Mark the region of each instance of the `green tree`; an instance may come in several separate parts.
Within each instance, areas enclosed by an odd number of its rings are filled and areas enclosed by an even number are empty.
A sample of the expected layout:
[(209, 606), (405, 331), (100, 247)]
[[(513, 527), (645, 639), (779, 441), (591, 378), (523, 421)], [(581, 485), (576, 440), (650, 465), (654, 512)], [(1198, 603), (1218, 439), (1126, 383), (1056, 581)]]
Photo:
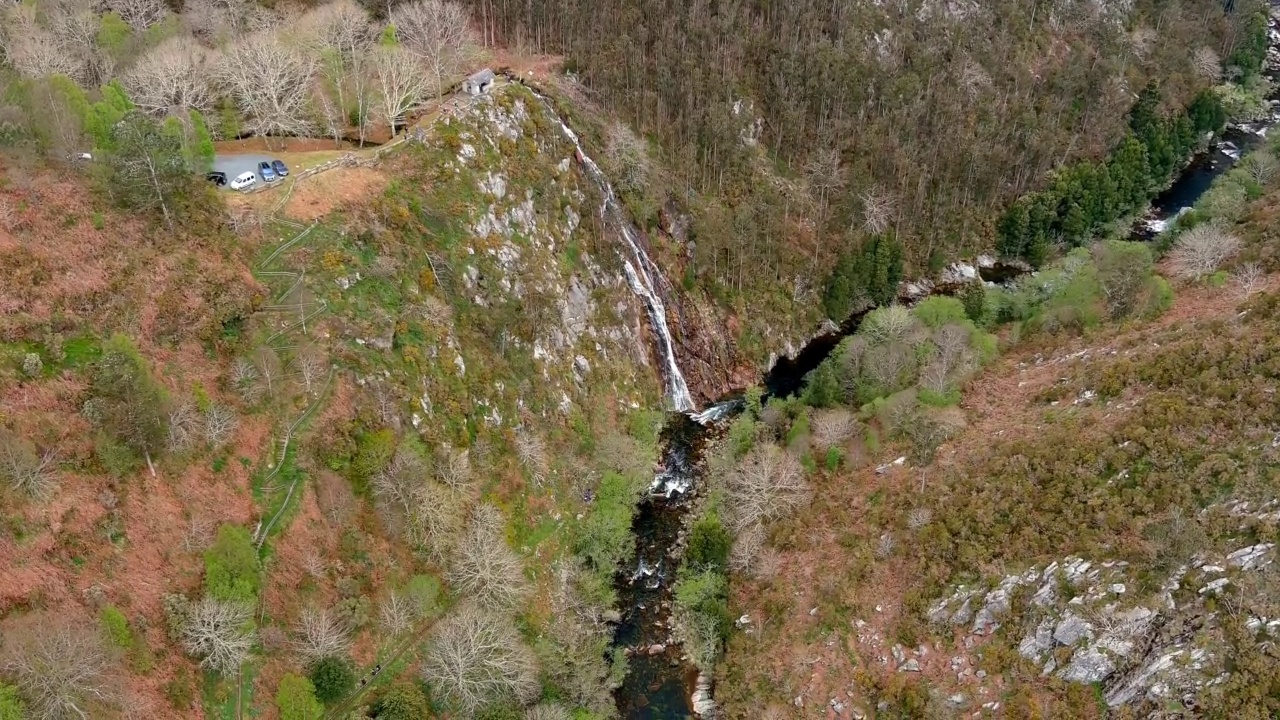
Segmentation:
[(1021, 258), (1024, 254), (1030, 230), (1030, 215), (1028, 204), (1020, 199), (1008, 208), (997, 225), (997, 251), (1003, 256), (1011, 258)]
[(166, 433), (165, 391), (153, 378), (146, 363), (135, 346), (127, 337), (117, 334), (102, 344), (102, 356), (95, 362), (89, 390), (91, 398), (85, 409), (86, 415), (114, 439), (135, 452), (148, 458), (160, 449)]
[(432, 717), (427, 699), (422, 690), (416, 685), (406, 682), (399, 682), (390, 686), (372, 706), (373, 717), (379, 720), (421, 720)]
[(966, 316), (977, 325), (982, 325), (986, 319), (987, 310), (986, 301), (986, 289), (985, 282), (979, 281), (968, 283), (961, 294), (961, 300)]
[(96, 149), (111, 150), (117, 141), (115, 134), (117, 126), (134, 107), (125, 90), (118, 81), (114, 80), (101, 88), (101, 100), (89, 106), (86, 116), (85, 125), (86, 131), (92, 138)]
[(315, 695), (315, 690), (310, 680), (306, 678), (289, 672), (281, 679), (276, 696), (276, 702), (281, 720), (318, 720), (323, 716), (324, 708)]
[(96, 38), (98, 46), (104, 50), (113, 58), (119, 60), (127, 47), (132, 36), (132, 29), (121, 17), (118, 13), (108, 12), (101, 16), (100, 23)]
[(829, 362), (823, 362), (806, 376), (802, 397), (804, 403), (816, 408), (823, 408), (838, 405), (844, 398), (835, 367)]
[(193, 168), (201, 172), (209, 171), (216, 155), (213, 140), (204, 117), (198, 110), (192, 109), (190, 113), (192, 154), (194, 159)]
[(309, 673), (309, 677), (315, 689), (316, 696), (323, 704), (328, 705), (344, 698), (353, 688), (356, 680), (355, 675), (350, 663), (345, 658), (330, 656), (322, 659), (313, 664)]
[(0, 720), (24, 720), (26, 716), (26, 709), (19, 695), (16, 687), (0, 683)]
[(261, 582), (261, 570), (260, 561), (247, 530), (239, 526), (227, 524), (220, 527), (215, 542), (205, 553), (205, 592), (212, 598), (223, 601), (256, 602)]
[(111, 126), (111, 145), (105, 161), (108, 172), (108, 194), (123, 206), (135, 210), (160, 210), (167, 224), (173, 227), (173, 209), (181, 194), (189, 187), (192, 180), (184, 154), (182, 138), (141, 112), (134, 111), (127, 114), (123, 119)]
[(723, 525), (717, 513), (710, 511), (698, 519), (691, 529), (684, 558), (685, 566), (698, 569), (710, 569), (723, 573), (727, 571), (728, 558), (732, 547), (733, 538), (730, 532)]

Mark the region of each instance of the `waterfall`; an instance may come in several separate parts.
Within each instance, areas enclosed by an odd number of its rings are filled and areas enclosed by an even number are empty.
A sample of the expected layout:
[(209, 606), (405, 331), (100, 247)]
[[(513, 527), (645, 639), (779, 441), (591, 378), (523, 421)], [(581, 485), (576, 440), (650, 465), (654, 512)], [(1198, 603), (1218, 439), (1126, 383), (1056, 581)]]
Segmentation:
[(564, 134), (575, 145), (577, 158), (604, 198), (600, 215), (617, 226), (629, 249), (629, 253), (620, 253), (627, 279), (632, 291), (645, 303), (658, 343), (658, 353), (664, 366), (668, 397), (676, 411), (690, 413), (697, 410), (675, 356), (674, 341), (668, 326), (666, 312), (659, 283), (664, 280), (661, 272), (639, 243), (635, 230), (623, 211), (611, 185), (602, 170), (584, 150), (576, 133), (558, 116), (545, 96), (534, 92), (559, 124)]

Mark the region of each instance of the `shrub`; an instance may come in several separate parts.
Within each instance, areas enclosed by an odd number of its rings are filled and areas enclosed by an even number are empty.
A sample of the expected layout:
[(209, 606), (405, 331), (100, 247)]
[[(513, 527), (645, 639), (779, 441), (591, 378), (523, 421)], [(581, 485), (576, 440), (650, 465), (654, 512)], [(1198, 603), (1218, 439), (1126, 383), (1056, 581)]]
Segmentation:
[(384, 469), (395, 455), (396, 439), (394, 432), (388, 428), (364, 433), (357, 438), (357, 451), (351, 467), (350, 479), (357, 494), (363, 495), (367, 494), (373, 477)]
[(324, 715), (324, 708), (315, 695), (315, 690), (310, 680), (306, 678), (289, 672), (281, 679), (276, 696), (276, 703), (281, 720), (318, 720)]
[(99, 616), (101, 624), (109, 642), (117, 648), (128, 649), (133, 646), (133, 637), (126, 618), (122, 612), (113, 605), (106, 605), (100, 612)]
[(635, 537), (630, 530), (637, 503), (644, 486), (625, 476), (608, 470), (601, 480), (593, 507), (580, 526), (575, 549), (594, 569), (611, 574), (625, 560), (631, 558), (635, 549)]
[(732, 546), (732, 536), (722, 523), (717, 513), (709, 512), (698, 519), (691, 528), (684, 560), (686, 566), (697, 569), (712, 569), (724, 573)]
[(404, 682), (399, 682), (390, 686), (373, 704), (372, 709), (373, 717), (379, 720), (418, 720), (431, 717), (430, 708), (426, 697), (420, 688), (412, 683)]
[(314, 687), (316, 697), (326, 706), (345, 697), (354, 687), (356, 678), (350, 663), (345, 658), (331, 657), (321, 659), (312, 665), (309, 675), (310, 680)]
[(1181, 277), (1198, 280), (1218, 270), (1224, 263), (1238, 252), (1241, 244), (1239, 238), (1228, 232), (1219, 224), (1213, 223), (1197, 226), (1179, 235), (1170, 256), (1171, 264), (1175, 273)]
[(26, 710), (24, 705), (18, 694), (18, 688), (0, 683), (0, 720), (23, 720), (26, 716)]
[(948, 323), (964, 322), (968, 317), (965, 304), (960, 300), (952, 297), (935, 295), (927, 298), (918, 304), (912, 311), (916, 318), (920, 320), (925, 326), (931, 329), (936, 329)]
[(247, 530), (236, 525), (224, 525), (219, 528), (216, 540), (205, 554), (205, 587), (207, 595), (217, 600), (255, 603), (261, 583), (259, 558)]

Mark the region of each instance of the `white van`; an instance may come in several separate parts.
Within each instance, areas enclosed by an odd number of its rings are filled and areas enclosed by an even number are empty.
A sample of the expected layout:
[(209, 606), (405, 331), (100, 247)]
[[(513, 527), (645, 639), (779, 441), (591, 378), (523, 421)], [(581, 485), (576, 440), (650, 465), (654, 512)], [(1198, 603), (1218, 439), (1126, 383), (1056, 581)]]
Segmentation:
[(253, 187), (257, 181), (257, 177), (254, 172), (250, 171), (238, 175), (230, 184), (231, 189), (236, 190), (247, 190)]

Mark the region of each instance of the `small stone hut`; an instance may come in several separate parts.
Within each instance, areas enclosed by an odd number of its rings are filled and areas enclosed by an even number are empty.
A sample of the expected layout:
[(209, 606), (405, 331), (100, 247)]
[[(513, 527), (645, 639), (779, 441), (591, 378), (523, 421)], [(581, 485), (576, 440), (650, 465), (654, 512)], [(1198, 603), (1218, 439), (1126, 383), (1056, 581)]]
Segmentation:
[(476, 96), (487, 93), (496, 80), (496, 76), (493, 70), (489, 68), (485, 68), (467, 78), (463, 84), (463, 89), (468, 95)]

